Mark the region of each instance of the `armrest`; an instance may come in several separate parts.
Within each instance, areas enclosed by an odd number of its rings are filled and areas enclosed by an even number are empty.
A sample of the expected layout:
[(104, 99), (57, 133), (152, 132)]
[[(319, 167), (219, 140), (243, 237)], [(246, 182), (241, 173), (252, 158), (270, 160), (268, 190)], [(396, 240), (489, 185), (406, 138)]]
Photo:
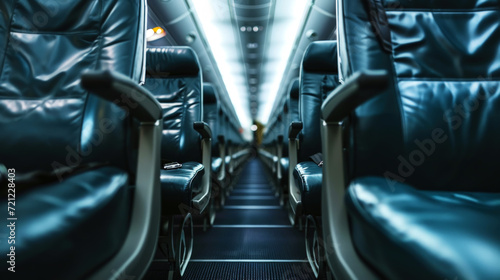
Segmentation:
[(336, 88), (327, 98), (323, 103), (321, 108), (322, 112), (322, 118), (328, 122), (340, 122), (351, 113), (354, 109), (370, 99), (381, 93), (383, 89), (385, 89), (388, 83), (388, 73), (384, 70), (375, 70), (371, 71), (357, 72), (346, 80), (344, 84)]
[(202, 136), (201, 142), (202, 148), (202, 163), (204, 167), (205, 172), (202, 178), (202, 184), (201, 190), (192, 200), (193, 206), (201, 212), (199, 213), (203, 213), (207, 206), (210, 200), (211, 194), (211, 160), (212, 154), (211, 149), (212, 133), (210, 128), (207, 123), (198, 121), (193, 124), (194, 129)]
[(295, 122), (295, 121), (291, 123), (289, 127), (289, 139), (295, 139), (299, 133), (302, 129), (303, 127), (303, 123), (301, 122)]
[(112, 102), (120, 106), (123, 102), (122, 108), (131, 114), (135, 118), (142, 122), (154, 122), (162, 118), (162, 110), (161, 106), (154, 96), (146, 89), (142, 87), (126, 76), (109, 70), (103, 70), (99, 71), (90, 71), (82, 74), (81, 80), (81, 84), (83, 88), (99, 96), (104, 99)]
[(212, 138), (212, 133), (210, 128), (208, 124), (204, 122), (200, 121), (198, 121), (193, 123), (193, 128), (201, 135), (203, 139), (207, 139)]

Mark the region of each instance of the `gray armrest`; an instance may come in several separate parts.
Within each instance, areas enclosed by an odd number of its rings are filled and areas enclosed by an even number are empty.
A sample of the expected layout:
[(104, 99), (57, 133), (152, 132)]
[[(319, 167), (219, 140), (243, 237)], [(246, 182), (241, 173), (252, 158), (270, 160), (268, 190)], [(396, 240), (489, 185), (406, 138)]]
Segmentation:
[[(135, 179), (134, 198), (131, 211), (130, 228), (123, 245), (113, 258), (91, 276), (90, 279), (117, 279), (124, 273), (128, 271), (142, 271), (151, 263), (157, 242), (160, 222), (161, 196), (159, 167), (160, 163), (161, 129), (160, 121), (162, 117), (162, 111), (161, 107), (152, 94), (127, 77), (109, 70), (107, 71), (94, 71), (83, 74), (81, 80), (82, 87), (99, 96), (119, 106), (129, 114), (141, 122), (139, 129), (139, 145), (137, 159), (137, 169)], [(138, 274), (138, 278), (143, 277)]]
[(161, 106), (154, 96), (146, 89), (140, 86), (135, 82), (126, 76), (109, 70), (102, 70), (100, 71), (90, 71), (82, 74), (81, 80), (81, 84), (83, 88), (107, 100), (112, 102), (121, 107), (135, 118), (142, 122), (154, 122), (162, 118), (162, 110)]
[(299, 133), (302, 129), (303, 127), (303, 123), (301, 122), (297, 122), (295, 121), (291, 123), (289, 127), (289, 139), (295, 139)]
[(375, 70), (373, 71), (357, 72), (348, 79), (347, 79), (345, 83), (335, 89), (326, 99), (321, 107), (323, 120), (330, 122), (340, 122), (352, 112), (355, 108), (372, 98), (381, 93), (383, 89), (387, 86), (388, 80), (388, 75), (386, 70)]
[(349, 178), (346, 176), (343, 141), (343, 119), (359, 106), (369, 99), (382, 93), (388, 82), (388, 75), (386, 71), (381, 71), (359, 72), (350, 77), (345, 83), (334, 90), (322, 104), (322, 117), (324, 121), (321, 123), (322, 149), (324, 163), (323, 167), (322, 192), (322, 215), (325, 250), (329, 264), (337, 279), (366, 280), (374, 280), (379, 279), (358, 255), (353, 245), (344, 197)]
[(201, 142), (202, 148), (202, 163), (204, 167), (205, 172), (202, 178), (202, 184), (201, 191), (191, 200), (194, 206), (201, 214), (205, 209), (210, 201), (211, 193), (211, 184), (210, 186), (211, 178), (211, 149), (212, 133), (210, 127), (204, 122), (198, 121), (200, 122), (194, 122), (193, 126), (196, 131), (202, 136)]
[(208, 124), (204, 122), (200, 121), (198, 121), (193, 123), (193, 128), (205, 139), (212, 138), (212, 133), (210, 128)]

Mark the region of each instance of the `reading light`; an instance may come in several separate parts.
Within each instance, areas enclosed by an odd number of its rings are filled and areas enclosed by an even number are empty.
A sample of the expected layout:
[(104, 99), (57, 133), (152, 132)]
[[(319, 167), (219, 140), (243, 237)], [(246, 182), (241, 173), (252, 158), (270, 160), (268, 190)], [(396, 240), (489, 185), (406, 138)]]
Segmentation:
[(166, 36), (166, 33), (164, 29), (160, 27), (155, 27), (151, 29), (148, 29), (146, 32), (146, 40), (149, 42), (154, 41)]

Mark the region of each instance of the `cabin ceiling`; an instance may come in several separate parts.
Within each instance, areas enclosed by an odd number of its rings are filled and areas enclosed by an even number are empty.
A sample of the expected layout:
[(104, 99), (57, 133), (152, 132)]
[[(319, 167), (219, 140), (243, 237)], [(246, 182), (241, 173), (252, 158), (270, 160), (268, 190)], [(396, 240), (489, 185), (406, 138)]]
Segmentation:
[(298, 76), (303, 51), (311, 41), (333, 39), (335, 27), (335, 1), (327, 0), (177, 0), (148, 0), (149, 12), (148, 28), (159, 26), (166, 30), (167, 36), (157, 41), (148, 43), (152, 46), (171, 45), (187, 45), (196, 50), (202, 64), (204, 80), (216, 85), (223, 101), (234, 106), (233, 115), (238, 118), (244, 130), (248, 129), (255, 119), (266, 124), (273, 108), (283, 103), (284, 93), (290, 80)]

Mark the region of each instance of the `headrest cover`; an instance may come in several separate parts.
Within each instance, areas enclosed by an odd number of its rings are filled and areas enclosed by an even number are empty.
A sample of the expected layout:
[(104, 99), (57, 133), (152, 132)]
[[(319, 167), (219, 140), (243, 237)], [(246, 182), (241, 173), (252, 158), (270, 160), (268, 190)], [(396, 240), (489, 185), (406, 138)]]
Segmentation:
[(291, 82), (291, 84), (289, 90), (289, 97), (293, 99), (297, 99), (299, 98), (299, 94), (300, 84), (298, 77)]
[(200, 64), (197, 56), (193, 49), (189, 47), (162, 47), (158, 48), (148, 48), (146, 51), (146, 71), (149, 76), (154, 77), (159, 77), (186, 76), (197, 76), (200, 71)]
[(308, 72), (317, 73), (334, 74), (338, 74), (337, 55), (337, 42), (332, 40), (330, 41), (318, 41), (310, 43), (305, 52), (302, 61), (302, 70)]
[(218, 103), (217, 94), (215, 89), (213, 85), (209, 83), (204, 83), (203, 86), (203, 103), (206, 104), (216, 104)]

